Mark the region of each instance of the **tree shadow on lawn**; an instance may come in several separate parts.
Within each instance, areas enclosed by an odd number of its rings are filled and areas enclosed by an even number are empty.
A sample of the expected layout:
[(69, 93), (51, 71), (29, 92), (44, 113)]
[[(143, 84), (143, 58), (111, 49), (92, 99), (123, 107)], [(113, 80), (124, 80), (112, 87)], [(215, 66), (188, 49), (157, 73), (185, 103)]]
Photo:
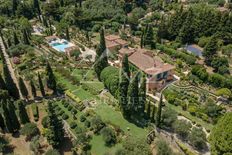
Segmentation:
[(130, 117), (123, 116), (123, 118), (127, 120), (129, 122), (136, 125), (136, 126), (140, 128), (144, 128), (148, 127), (148, 120), (145, 119), (140, 117), (132, 116), (132, 118)]

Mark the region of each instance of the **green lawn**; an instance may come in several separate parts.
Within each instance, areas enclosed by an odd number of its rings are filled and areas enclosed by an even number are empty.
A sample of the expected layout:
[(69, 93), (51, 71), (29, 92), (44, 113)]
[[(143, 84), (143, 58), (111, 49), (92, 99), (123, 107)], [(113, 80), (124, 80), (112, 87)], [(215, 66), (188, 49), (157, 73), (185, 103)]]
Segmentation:
[(74, 69), (76, 70), (72, 71), (72, 75), (76, 77), (78, 80), (83, 81), (83, 80), (86, 81), (90, 81), (94, 79), (95, 78), (95, 74), (93, 70), (89, 69), (91, 70), (78, 69)]
[[(95, 112), (99, 115), (100, 115), (103, 120), (104, 121), (108, 121), (120, 127), (126, 134), (135, 136), (139, 138), (146, 138), (146, 136), (148, 133), (148, 131), (146, 129), (142, 128), (139, 127), (134, 124), (129, 122), (125, 119), (123, 117), (120, 112), (114, 110), (113, 108), (106, 104), (101, 104), (99, 103), (95, 110)], [(131, 129), (128, 132), (127, 128)]]
[(79, 100), (83, 100), (82, 101), (87, 99), (88, 100), (93, 99), (96, 97), (90, 93), (89, 92), (84, 90), (85, 89), (79, 88), (75, 90), (74, 89), (73, 94), (79, 97), (81, 99)]
[(213, 128), (213, 125), (202, 120), (202, 119), (195, 117), (197, 116), (193, 116), (187, 111), (181, 110), (183, 109), (179, 106), (176, 106), (169, 103), (165, 103), (167, 106), (174, 110), (178, 113), (184, 116), (192, 121), (194, 121), (198, 124), (199, 124), (203, 127), (210, 130)]
[(122, 144), (121, 143), (117, 143), (117, 144), (111, 147), (109, 147), (105, 146), (105, 143), (102, 136), (100, 135), (94, 135), (92, 138), (91, 142), (90, 143), (92, 147), (91, 148), (91, 153), (94, 155), (104, 155), (105, 153), (109, 153), (110, 155), (114, 155), (117, 149), (122, 148)]

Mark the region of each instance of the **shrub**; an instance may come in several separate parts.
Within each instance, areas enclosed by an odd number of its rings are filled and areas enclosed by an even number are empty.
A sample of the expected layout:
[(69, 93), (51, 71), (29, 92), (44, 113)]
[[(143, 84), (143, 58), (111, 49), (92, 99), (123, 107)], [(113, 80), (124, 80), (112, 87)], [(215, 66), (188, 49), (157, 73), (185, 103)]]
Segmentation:
[(169, 155), (173, 154), (173, 153), (171, 149), (167, 143), (163, 140), (159, 140), (158, 142), (157, 140), (156, 146), (157, 154), (160, 155)]
[(34, 118), (35, 121), (38, 121), (39, 117), (39, 113), (37, 104), (32, 104), (32, 106), (31, 106)]
[(66, 108), (70, 105), (66, 102), (64, 104), (65, 109)]
[(192, 145), (198, 149), (201, 150), (205, 148), (207, 139), (206, 140), (206, 135), (202, 129), (200, 128), (198, 128), (194, 127), (189, 135), (189, 140)]
[(34, 123), (27, 123), (27, 125), (26, 123), (20, 131), (21, 134), (26, 136), (26, 139), (30, 139), (29, 140), (33, 137), (39, 134), (39, 129), (38, 129), (36, 124)]
[(42, 122), (41, 122), (43, 127), (46, 128), (48, 127), (48, 116), (44, 116), (46, 117), (43, 117)]
[(77, 110), (76, 109), (72, 109), (72, 114), (77, 114)]
[(105, 145), (107, 146), (111, 146), (115, 144), (116, 142), (116, 137), (115, 133), (112, 128), (108, 127), (106, 127), (102, 129), (101, 132), (101, 133), (103, 137), (104, 142), (105, 140)]
[(66, 120), (70, 117), (68, 115), (64, 113), (62, 116), (62, 119)]
[(182, 138), (185, 139), (188, 137), (189, 132), (192, 125), (188, 122), (184, 120), (176, 120), (173, 124), (174, 131)]
[(73, 108), (70, 104), (68, 107), (68, 111), (71, 111)]
[(59, 151), (58, 151), (55, 149), (51, 149), (49, 150), (44, 154), (47, 155), (60, 155)]
[(70, 128), (73, 129), (77, 127), (77, 126), (76, 122), (71, 122), (70, 124)]
[(90, 123), (87, 119), (84, 124), (85, 126), (85, 127), (89, 128), (91, 124)]
[(86, 120), (86, 117), (83, 115), (80, 116), (80, 121), (83, 122)]
[(64, 111), (62, 110), (60, 111), (59, 111), (58, 115), (60, 115), (60, 116), (64, 114)]

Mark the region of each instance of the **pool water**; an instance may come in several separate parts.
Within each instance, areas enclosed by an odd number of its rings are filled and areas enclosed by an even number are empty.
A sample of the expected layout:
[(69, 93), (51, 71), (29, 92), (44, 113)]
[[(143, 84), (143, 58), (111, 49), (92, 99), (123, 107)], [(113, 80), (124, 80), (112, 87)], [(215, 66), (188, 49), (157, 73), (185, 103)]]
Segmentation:
[(67, 41), (65, 41), (61, 43), (54, 43), (50, 44), (53, 48), (61, 52), (65, 52), (65, 48), (71, 47)]

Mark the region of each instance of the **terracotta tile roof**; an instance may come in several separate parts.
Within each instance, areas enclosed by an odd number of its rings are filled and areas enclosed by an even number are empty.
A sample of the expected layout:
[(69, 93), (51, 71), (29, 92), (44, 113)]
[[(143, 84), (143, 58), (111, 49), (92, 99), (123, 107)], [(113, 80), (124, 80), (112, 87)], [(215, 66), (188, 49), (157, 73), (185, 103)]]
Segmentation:
[(120, 39), (120, 36), (116, 35), (107, 35), (109, 36), (105, 36), (105, 39), (108, 41), (115, 41), (116, 39)]
[(175, 68), (175, 67), (169, 64), (165, 64), (161, 62), (161, 61), (150, 56), (151, 55), (146, 53), (149, 53), (145, 50), (143, 49), (139, 49), (130, 56), (129, 57), (129, 61), (141, 70), (150, 75), (154, 75), (171, 70)]
[(106, 47), (109, 48), (115, 47), (119, 46), (119, 44), (113, 41), (107, 41), (106, 39)]
[(128, 42), (122, 39), (116, 39), (115, 42), (123, 46), (128, 45)]
[(119, 50), (119, 54), (123, 55), (127, 54), (129, 56), (135, 52), (136, 52), (136, 50), (131, 48), (122, 48)]

